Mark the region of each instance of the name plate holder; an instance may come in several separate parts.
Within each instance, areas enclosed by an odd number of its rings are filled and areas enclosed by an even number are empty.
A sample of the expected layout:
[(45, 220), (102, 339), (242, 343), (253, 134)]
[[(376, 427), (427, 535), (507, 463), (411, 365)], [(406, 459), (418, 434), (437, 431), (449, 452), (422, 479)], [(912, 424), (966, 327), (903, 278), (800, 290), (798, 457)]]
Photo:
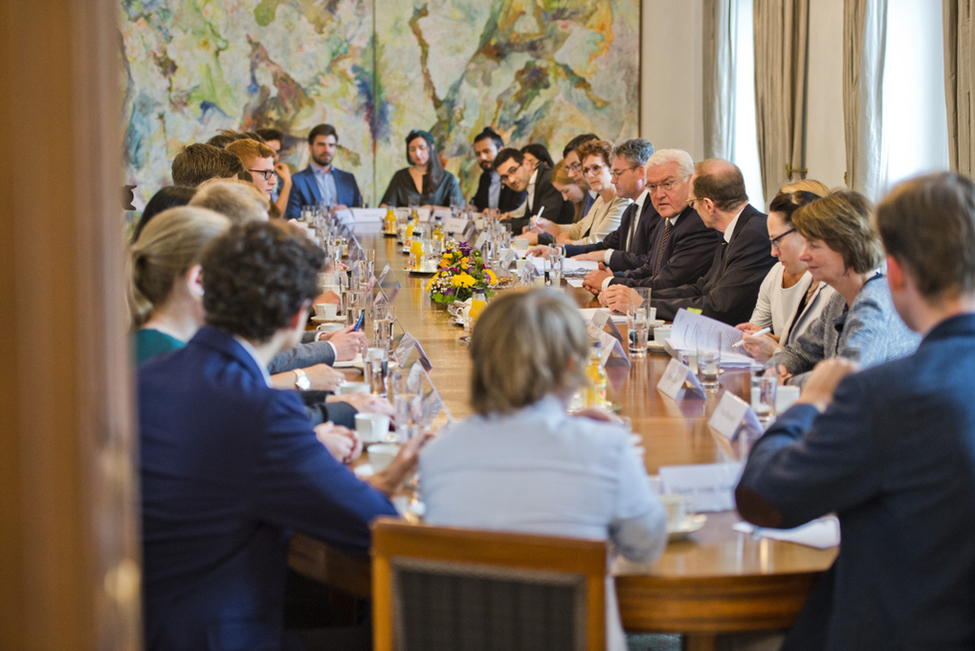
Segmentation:
[(600, 362), (606, 368), (630, 368), (631, 364), (623, 349), (620, 341), (607, 332), (597, 332), (597, 340), (601, 342), (601, 357)]
[(393, 354), (394, 359), (401, 368), (406, 368), (408, 362), (413, 352), (417, 353), (419, 363), (426, 372), (432, 370), (432, 364), (418, 341), (410, 333), (405, 332), (398, 344)]
[(592, 316), (589, 327), (589, 331), (594, 333), (601, 331), (605, 328), (609, 327), (609, 334), (620, 342), (621, 346), (625, 341), (620, 331), (611, 317), (610, 311), (605, 309), (599, 309)]
[(690, 510), (698, 512), (710, 512), (727, 511), (735, 509), (734, 490), (743, 469), (743, 463), (718, 463), (663, 467), (659, 469), (662, 493), (686, 497), (690, 502)]
[(730, 442), (734, 441), (742, 430), (756, 439), (763, 433), (763, 428), (756, 414), (749, 404), (729, 391), (725, 391), (719, 401), (708, 423), (711, 428)]
[(690, 393), (702, 398), (706, 397), (705, 390), (689, 367), (676, 359), (671, 359), (661, 379), (658, 383), (657, 389), (670, 398), (676, 401), (682, 392)]

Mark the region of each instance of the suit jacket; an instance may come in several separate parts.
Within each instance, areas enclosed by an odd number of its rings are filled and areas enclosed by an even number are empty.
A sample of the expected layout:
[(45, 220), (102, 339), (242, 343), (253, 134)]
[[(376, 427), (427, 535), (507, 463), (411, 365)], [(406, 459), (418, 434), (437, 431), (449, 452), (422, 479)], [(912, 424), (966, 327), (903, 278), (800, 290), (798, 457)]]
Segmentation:
[(374, 517), (397, 513), (387, 498), (356, 478), (350, 470), (335, 460), (316, 438), (296, 392), (269, 389), (255, 360), (229, 333), (204, 326), (183, 349), (145, 362), (138, 371), (146, 649), (278, 649), (281, 644), (284, 590), (289, 531), (293, 529), (315, 536), (351, 553), (366, 554), (370, 541), (368, 524)]
[(657, 318), (672, 320), (680, 308), (699, 308), (704, 315), (734, 325), (746, 321), (754, 309), (761, 284), (766, 274), (777, 260), (771, 256), (765, 215), (750, 205), (746, 205), (739, 217), (729, 243), (722, 241), (716, 248), (710, 268), (706, 274), (693, 283), (669, 288), (654, 290), (652, 294), (652, 305), (657, 308)]
[(763, 526), (793, 527), (831, 512), (838, 513), (843, 541), (833, 567), (819, 581), (783, 645), (783, 650), (970, 649), (975, 645), (975, 449), (975, 405), (971, 393), (971, 369), (975, 367), (975, 314), (949, 318), (930, 330), (915, 353), (847, 377), (838, 386), (833, 404), (820, 416), (814, 407), (798, 404), (779, 417), (753, 447), (736, 491), (739, 512), (747, 519)]
[(646, 259), (650, 246), (651, 236), (656, 226), (660, 221), (649, 197), (647, 197), (639, 214), (636, 229), (627, 248), (627, 239), (637, 208), (636, 204), (629, 205), (622, 215), (619, 228), (608, 235), (600, 242), (587, 245), (566, 245), (566, 256), (570, 257), (594, 251), (602, 251), (613, 249), (609, 266), (612, 271), (623, 271), (640, 267)]
[[(662, 240), (667, 227), (662, 217), (656, 217), (658, 223), (643, 265), (636, 269), (618, 274), (609, 284), (623, 284), (636, 287), (649, 287), (655, 290), (676, 287), (696, 282), (710, 270), (714, 259), (715, 251), (724, 241), (721, 233), (706, 226), (694, 209), (688, 206), (680, 215), (665, 245)], [(653, 273), (656, 259), (662, 246), (664, 250), (661, 266), (657, 274)]]
[(520, 234), (525, 226), (529, 226), (530, 218), (536, 215), (544, 207), (543, 217), (557, 224), (572, 224), (575, 213), (574, 204), (570, 201), (564, 201), (561, 194), (554, 186), (551, 181), (552, 169), (542, 163), (538, 165), (533, 199), (527, 206), (523, 217), (511, 220), (513, 234)]
[[(492, 177), (496, 172), (493, 170), (482, 172), (479, 178), (478, 188), (471, 202), (478, 210), (483, 212), (488, 207), (489, 199), (489, 194)], [(501, 187), (499, 198), (498, 209), (502, 212), (509, 212), (519, 207), (527, 199), (527, 192), (516, 193), (501, 181)]]
[[(322, 201), (322, 196), (314, 175), (313, 167), (310, 163), (305, 169), (292, 176), (292, 187), (290, 191), (285, 217), (287, 219), (296, 219), (300, 216), (301, 206), (314, 205)], [(338, 203), (350, 207), (362, 207), (363, 201), (355, 177), (352, 173), (346, 172), (332, 167), (332, 173), (335, 181)]]

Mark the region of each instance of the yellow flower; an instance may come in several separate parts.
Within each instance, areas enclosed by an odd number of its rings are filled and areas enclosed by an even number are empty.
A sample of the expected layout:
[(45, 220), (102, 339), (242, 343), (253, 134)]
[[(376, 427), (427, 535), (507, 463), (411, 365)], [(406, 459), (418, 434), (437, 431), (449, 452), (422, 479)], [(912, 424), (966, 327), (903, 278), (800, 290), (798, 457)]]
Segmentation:
[(460, 262), (461, 262), (462, 265), (467, 265), (470, 261), (468, 257), (463, 257)]
[(452, 286), (456, 288), (470, 288), (478, 281), (469, 274), (465, 273), (461, 273), (454, 276), (451, 280)]
[(487, 275), (489, 280), (489, 284), (493, 285), (497, 283), (497, 278), (495, 274), (490, 270), (484, 270)]
[(434, 284), (435, 278), (431, 278), (428, 282), (426, 286), (426, 291), (429, 291), (428, 292), (432, 290)]

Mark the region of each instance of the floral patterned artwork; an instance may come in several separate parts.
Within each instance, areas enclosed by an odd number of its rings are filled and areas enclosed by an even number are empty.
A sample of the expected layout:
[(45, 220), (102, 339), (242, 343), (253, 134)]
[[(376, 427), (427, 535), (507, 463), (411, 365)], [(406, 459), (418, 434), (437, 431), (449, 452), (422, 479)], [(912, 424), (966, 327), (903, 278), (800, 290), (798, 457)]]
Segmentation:
[(470, 136), (489, 124), (515, 147), (536, 141), (546, 145), (557, 161), (567, 139), (590, 130), (611, 141), (638, 135), (639, 0), (168, 0), (123, 0), (120, 15), (125, 183), (136, 184), (137, 208), (170, 179), (171, 160), (184, 144), (205, 141), (220, 129), (277, 127), (289, 134), (286, 160), (298, 170), (308, 164), (307, 131), (320, 122), (333, 124), (340, 135), (336, 166), (355, 174), (366, 201), (375, 205), (395, 171), (407, 165), (403, 138), (414, 127), (432, 132), (449, 169), (458, 176), (467, 196), (473, 195), (479, 171), (473, 158)]

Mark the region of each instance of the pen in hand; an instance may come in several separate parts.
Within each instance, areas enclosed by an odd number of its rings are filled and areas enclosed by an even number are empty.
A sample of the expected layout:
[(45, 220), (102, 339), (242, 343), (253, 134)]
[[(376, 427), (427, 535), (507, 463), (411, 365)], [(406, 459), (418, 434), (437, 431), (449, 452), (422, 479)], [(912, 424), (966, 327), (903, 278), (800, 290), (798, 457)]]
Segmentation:
[[(750, 334), (746, 333), (747, 336), (755, 337), (759, 337), (769, 333), (771, 330), (767, 327), (760, 330)], [(742, 346), (744, 343), (744, 339), (739, 340), (739, 341), (732, 345), (732, 348), (736, 348)]]

